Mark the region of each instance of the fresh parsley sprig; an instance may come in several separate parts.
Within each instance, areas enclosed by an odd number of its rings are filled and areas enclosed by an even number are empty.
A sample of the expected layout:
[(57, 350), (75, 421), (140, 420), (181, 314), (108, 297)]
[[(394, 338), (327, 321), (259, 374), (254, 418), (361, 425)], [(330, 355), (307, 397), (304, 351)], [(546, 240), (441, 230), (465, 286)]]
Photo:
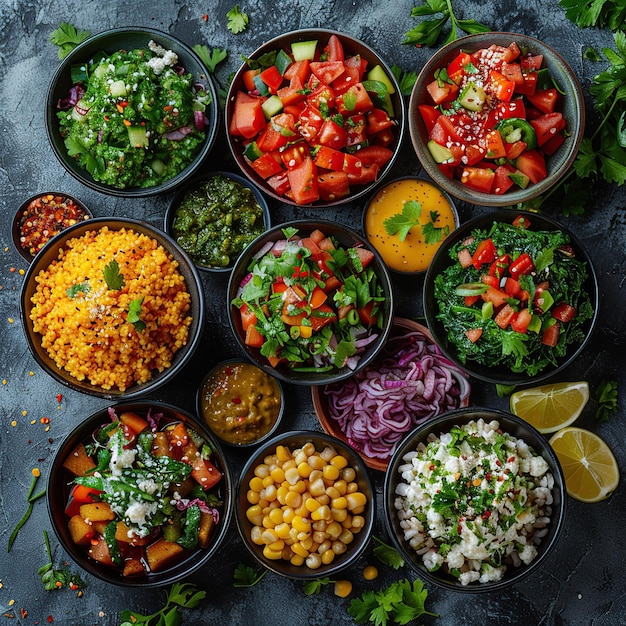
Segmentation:
[(85, 584), (79, 576), (71, 572), (66, 568), (55, 569), (54, 567), (48, 533), (44, 530), (43, 532), (48, 562), (38, 569), (38, 574), (41, 578), (44, 588), (48, 591), (69, 587), (73, 590), (79, 590), (84, 588)]
[(260, 582), (267, 572), (269, 570), (264, 570), (260, 573), (250, 566), (241, 563), (236, 566), (234, 573), (234, 579), (233, 586), (237, 588), (248, 588), (253, 586)]
[(145, 615), (129, 610), (122, 611), (121, 616), (121, 622), (120, 626), (168, 626), (176, 624), (182, 624), (182, 615), (178, 607), (192, 609), (197, 607), (207, 594), (204, 590), (198, 590), (196, 586), (190, 583), (174, 583), (168, 593), (165, 604), (161, 609), (154, 613), (149, 615)]
[(459, 37), (459, 31), (470, 34), (489, 32), (490, 28), (471, 19), (467, 20), (457, 18), (453, 10), (451, 0), (426, 0), (423, 4), (412, 8), (411, 16), (415, 18), (429, 16), (436, 16), (432, 19), (425, 19), (412, 29), (405, 33), (405, 38), (401, 44), (408, 45), (434, 47), (439, 42), (445, 26), (450, 22), (450, 30), (443, 44), (444, 45), (453, 41)]
[(73, 25), (66, 22), (62, 22), (57, 29), (53, 30), (50, 36), (50, 42), (59, 47), (58, 53), (59, 59), (64, 59), (73, 49), (90, 35), (90, 31), (80, 30), (76, 29)]
[(565, 9), (565, 13), (568, 19), (582, 28), (590, 27), (607, 28), (607, 27), (613, 31), (626, 29), (626, 6), (622, 0), (560, 0), (560, 5)]
[(200, 44), (195, 44), (193, 49), (212, 74), (215, 73), (217, 65), (226, 59), (228, 55), (228, 51), (218, 48), (212, 50), (208, 48), (208, 46)]
[(336, 582), (327, 577), (307, 581), (304, 585), (303, 590), (306, 595), (316, 595), (320, 593), (322, 588), (327, 585), (332, 584)]
[(438, 211), (430, 211), (429, 216), (430, 220), (422, 225), (421, 221), (422, 205), (413, 199), (404, 203), (401, 213), (397, 213), (383, 221), (383, 225), (387, 233), (392, 236), (397, 234), (400, 241), (404, 242), (411, 229), (421, 225), (421, 232), (427, 245), (433, 245), (438, 243), (450, 232), (447, 226), (439, 228), (434, 225), (439, 217)]
[(396, 570), (402, 568), (405, 564), (404, 559), (396, 549), (376, 536), (372, 536), (376, 544), (373, 550), (373, 555), (383, 563)]
[(614, 380), (608, 380), (602, 379), (593, 393), (593, 398), (598, 405), (595, 415), (598, 419), (605, 421), (609, 419), (610, 415), (618, 411), (619, 407), (618, 400), (618, 382)]
[(103, 274), (108, 288), (112, 290), (121, 290), (125, 285), (124, 275), (120, 271), (119, 263), (114, 259), (104, 267)]
[(405, 96), (411, 95), (413, 87), (417, 79), (417, 73), (412, 71), (405, 71), (400, 66), (394, 65), (390, 68), (400, 87), (400, 93)]
[(240, 10), (238, 5), (235, 5), (226, 15), (228, 19), (227, 25), (227, 29), (234, 34), (237, 34), (244, 31), (248, 27), (249, 17), (245, 12)]
[(406, 579), (401, 579), (378, 591), (366, 591), (358, 598), (352, 600), (348, 608), (348, 612), (355, 620), (357, 624), (365, 624), (372, 622), (379, 626), (385, 626), (390, 623), (407, 624), (425, 614), (438, 618), (438, 614), (427, 611), (425, 605), (428, 593), (420, 579), (416, 579), (413, 583)]

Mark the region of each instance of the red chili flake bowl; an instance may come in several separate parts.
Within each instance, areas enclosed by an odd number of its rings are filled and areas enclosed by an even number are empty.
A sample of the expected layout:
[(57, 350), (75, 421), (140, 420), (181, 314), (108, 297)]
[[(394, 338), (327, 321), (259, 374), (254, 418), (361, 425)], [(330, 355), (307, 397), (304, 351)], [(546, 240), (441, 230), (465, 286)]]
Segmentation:
[(22, 203), (13, 220), (12, 231), (13, 242), (16, 248), (23, 258), (30, 262), (49, 240), (70, 226), (93, 217), (92, 213), (81, 201), (70, 195), (60, 192), (46, 192), (34, 195)]

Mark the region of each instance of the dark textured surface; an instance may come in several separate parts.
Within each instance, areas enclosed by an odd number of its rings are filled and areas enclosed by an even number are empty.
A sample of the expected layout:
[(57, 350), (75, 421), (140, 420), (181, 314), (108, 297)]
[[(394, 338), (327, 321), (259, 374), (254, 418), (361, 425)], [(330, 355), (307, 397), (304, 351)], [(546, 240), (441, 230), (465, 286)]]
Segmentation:
[[(85, 575), (88, 586), (82, 599), (69, 590), (45, 592), (36, 571), (46, 560), (42, 530), (51, 531), (44, 498), (36, 502), (31, 519), (23, 527), (9, 555), (6, 550), (9, 534), (26, 508), (25, 498), (34, 466), (41, 469), (43, 487), (56, 446), (82, 419), (108, 403), (66, 390), (38, 368), (28, 350), (19, 321), (19, 298), (24, 262), (11, 245), (10, 226), (14, 211), (24, 199), (39, 191), (62, 190), (78, 196), (99, 216), (130, 216), (160, 226), (170, 195), (132, 201), (102, 195), (80, 185), (61, 168), (47, 142), (44, 124), (44, 104), (49, 79), (59, 63), (56, 48), (49, 43), (50, 32), (65, 20), (94, 33), (118, 26), (148, 26), (175, 34), (189, 45), (200, 43), (229, 50), (229, 59), (218, 67), (217, 78), (224, 88), (244, 55), (281, 32), (312, 26), (338, 29), (364, 40), (391, 64), (418, 71), (433, 51), (400, 45), (405, 33), (416, 23), (410, 16), (412, 2), (285, 0), (239, 3), (251, 17), (247, 32), (235, 36), (226, 30), (226, 14), (234, 2), (113, 0), (103, 3), (33, 0), (3, 0), (0, 4), (0, 314), (0, 623), (21, 624), (54, 623), (81, 626), (119, 624), (119, 611), (128, 608), (147, 613), (163, 605), (165, 590), (133, 591), (118, 589)], [(623, 535), (625, 506), (623, 483), (609, 500), (589, 506), (569, 499), (565, 530), (555, 550), (536, 574), (497, 596), (466, 596), (429, 587), (428, 608), (442, 617), (422, 619), (424, 624), (539, 625), (613, 625), (625, 622)], [(233, 569), (238, 562), (251, 563), (232, 523), (230, 537), (210, 566), (189, 579), (208, 592), (200, 608), (186, 614), (185, 624), (237, 624), (255, 626), (352, 624), (346, 610), (350, 601), (335, 598), (329, 585), (316, 597), (305, 596), (300, 583), (269, 574), (254, 589), (233, 589)], [(594, 260), (600, 284), (601, 316), (594, 337), (580, 358), (558, 377), (562, 380), (587, 379), (593, 389), (601, 378), (618, 378), (624, 391), (624, 344), (626, 207), (623, 190), (609, 187), (598, 192), (585, 217), (566, 220)], [(522, 32), (542, 40), (562, 54), (577, 74), (586, 93), (600, 66), (582, 60), (586, 46), (613, 46), (611, 33), (579, 29), (568, 21), (556, 0), (503, 1), (494, 3), (478, 0), (456, 3), (460, 17), (473, 18), (499, 30)], [(196, 388), (208, 368), (221, 359), (238, 354), (226, 318), (225, 296), (227, 276), (203, 275), (208, 313), (202, 343), (193, 359), (175, 380), (152, 396), (194, 411)], [(613, 449), (621, 467), (625, 468), (623, 394), (621, 411), (605, 423), (596, 422), (592, 402), (577, 423), (600, 434)], [(283, 429), (319, 428), (307, 390), (286, 384), (287, 408)], [(272, 204), (273, 222), (318, 216), (359, 227), (362, 206), (310, 211)], [(373, 583), (362, 580), (362, 566), (374, 561), (370, 549), (345, 576), (354, 582), (353, 598), (366, 589), (377, 589), (401, 577), (415, 577), (409, 570), (394, 571), (379, 564), (381, 575)], [(399, 314), (409, 317), (422, 315), (421, 278), (395, 278)], [(494, 386), (475, 383), (474, 403), (505, 409), (508, 401), (497, 397)], [(407, 140), (393, 173), (417, 173), (419, 166)], [(223, 136), (206, 164), (206, 169), (230, 169)], [(487, 209), (463, 205), (459, 207), (462, 221)], [(59, 566), (66, 558), (50, 531), (55, 562)], [(244, 453), (230, 455), (236, 476), (246, 459)], [(375, 473), (379, 508), (382, 503), (382, 475)], [(386, 537), (381, 516), (374, 533)], [(594, 111), (588, 109), (588, 125), (595, 123)], [(49, 431), (39, 420), (49, 417)]]

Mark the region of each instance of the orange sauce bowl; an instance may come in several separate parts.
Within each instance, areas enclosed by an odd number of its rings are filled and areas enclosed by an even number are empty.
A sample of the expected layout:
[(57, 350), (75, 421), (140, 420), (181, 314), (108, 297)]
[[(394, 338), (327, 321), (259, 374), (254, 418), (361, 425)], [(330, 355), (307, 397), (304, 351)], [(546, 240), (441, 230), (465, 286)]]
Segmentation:
[[(404, 274), (420, 274), (426, 272), (434, 255), (447, 236), (459, 226), (459, 219), (456, 207), (449, 195), (434, 183), (424, 178), (416, 177), (403, 177), (390, 182), (376, 192), (366, 206), (363, 215), (363, 230), (368, 240), (378, 251), (387, 267), (392, 271)], [(391, 235), (390, 222), (396, 216), (404, 215), (410, 213), (416, 221), (406, 234), (399, 231)]]

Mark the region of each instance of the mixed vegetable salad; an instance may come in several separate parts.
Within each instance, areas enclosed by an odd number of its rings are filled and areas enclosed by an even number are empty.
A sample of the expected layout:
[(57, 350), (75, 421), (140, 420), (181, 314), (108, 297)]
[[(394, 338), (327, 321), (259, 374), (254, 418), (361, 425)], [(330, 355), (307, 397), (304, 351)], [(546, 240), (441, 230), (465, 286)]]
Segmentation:
[(206, 115), (212, 95), (178, 64), (178, 56), (151, 40), (145, 49), (120, 50), (110, 55), (103, 52), (86, 63), (77, 64), (70, 69), (73, 84), (67, 96), (58, 102), (58, 118), (67, 153), (89, 172), (95, 181), (120, 189), (132, 187), (146, 188), (156, 186), (176, 176), (193, 160), (205, 140), (208, 121)]
[(194, 428), (181, 421), (175, 421), (163, 413), (149, 410), (145, 416), (128, 410), (117, 414), (114, 408), (109, 408), (110, 422), (98, 428), (89, 442), (81, 443), (64, 460), (63, 466), (73, 476), (71, 489), (65, 511), (70, 536), (77, 545), (84, 546), (88, 556), (99, 563), (118, 569), (124, 577), (143, 575), (170, 567), (190, 554), (191, 550), (210, 547), (224, 507), (221, 491), (224, 476), (215, 463), (212, 447)]
[(520, 214), (511, 222), (494, 221), (489, 230), (475, 228), (469, 236), (453, 245), (448, 252), (454, 262), (434, 278), (434, 297), (438, 307), (436, 316), (447, 334), (447, 339), (454, 348), (461, 363), (474, 362), (487, 367), (505, 367), (515, 373), (524, 372), (532, 376), (557, 363), (566, 354), (569, 347), (581, 344), (585, 339), (584, 323), (592, 318), (594, 311), (585, 283), (589, 275), (586, 261), (577, 257), (568, 235), (559, 230), (534, 230), (529, 215)]
[(427, 85), (428, 99), (418, 107), (428, 133), (427, 147), (440, 170), (447, 176), (483, 193), (504, 194), (510, 190), (524, 189), (547, 178), (546, 157), (555, 153), (565, 141), (567, 121), (559, 110), (562, 96), (547, 68), (543, 66), (543, 55), (522, 50), (514, 40), (508, 47), (495, 45), (472, 52), (461, 51), (448, 65), (437, 69), (432, 82)]
[(363, 351), (377, 339), (384, 323), (385, 296), (380, 280), (371, 264), (375, 253), (360, 245), (346, 247), (318, 229), (301, 236), (295, 228), (284, 228), (284, 238), (267, 244), (253, 258), (233, 304), (238, 310), (246, 345), (259, 351), (273, 367), (283, 366), (297, 372), (327, 372), (347, 367), (354, 370)]
[(264, 180), (274, 193), (299, 205), (340, 200), (377, 179), (379, 173), (391, 159), (397, 134), (397, 124), (391, 96), (395, 91), (392, 81), (380, 64), (368, 69), (368, 62), (358, 54), (347, 55), (337, 35), (331, 35), (326, 43), (317, 40), (292, 42), (290, 51), (279, 49), (247, 61), (248, 68), (243, 74), (243, 87), (235, 93), (228, 131), (231, 137), (236, 139), (244, 160), (255, 174)]

